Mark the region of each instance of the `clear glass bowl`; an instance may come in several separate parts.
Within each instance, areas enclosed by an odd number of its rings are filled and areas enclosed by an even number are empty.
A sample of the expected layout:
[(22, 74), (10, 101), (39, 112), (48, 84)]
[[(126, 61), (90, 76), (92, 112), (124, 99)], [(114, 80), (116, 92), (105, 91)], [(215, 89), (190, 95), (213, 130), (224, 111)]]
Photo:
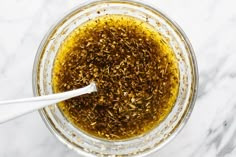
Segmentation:
[(38, 50), (35, 60), (33, 72), (33, 88), (35, 96), (41, 95), (45, 95), (53, 93), (51, 83), (52, 71), (55, 57), (62, 41), (77, 27), (88, 20), (91, 19), (108, 14), (119, 14), (131, 16), (147, 22), (151, 25), (155, 27), (156, 31), (160, 32), (166, 39), (173, 49), (177, 59), (180, 71), (180, 80), (178, 97), (173, 109), (166, 119), (158, 126), (156, 128), (145, 134), (136, 138), (120, 141), (112, 141), (104, 140), (89, 136), (73, 126), (62, 114), (56, 104), (44, 108), (39, 111), (44, 121), (52, 133), (63, 143), (80, 154), (92, 156), (144, 156), (163, 147), (167, 143), (181, 130), (188, 119), (193, 108), (197, 92), (198, 79), (197, 66), (193, 50), (189, 41), (178, 25), (157, 9), (143, 2), (136, 1), (114, 0), (102, 0), (98, 1), (89, 1), (85, 4), (78, 7), (63, 18), (52, 27), (43, 40)]

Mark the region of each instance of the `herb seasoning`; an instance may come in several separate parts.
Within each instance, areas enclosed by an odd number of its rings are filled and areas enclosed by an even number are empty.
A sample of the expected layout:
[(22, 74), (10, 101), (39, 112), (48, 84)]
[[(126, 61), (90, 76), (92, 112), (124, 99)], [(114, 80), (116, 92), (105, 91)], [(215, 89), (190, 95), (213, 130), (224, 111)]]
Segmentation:
[(76, 89), (88, 85), (91, 81), (95, 81), (97, 86), (98, 92), (81, 96), (59, 103), (58, 105), (64, 115), (74, 126), (87, 133), (94, 136), (111, 140), (119, 140), (136, 137), (149, 131), (155, 127), (166, 118), (172, 109), (178, 95), (179, 83), (179, 73), (178, 64), (172, 49), (167, 43), (164, 37), (159, 34), (154, 28), (145, 22), (132, 17), (121, 15), (106, 15), (89, 21), (76, 28), (62, 43), (57, 55), (54, 65), (52, 81), (53, 89), (55, 93)]

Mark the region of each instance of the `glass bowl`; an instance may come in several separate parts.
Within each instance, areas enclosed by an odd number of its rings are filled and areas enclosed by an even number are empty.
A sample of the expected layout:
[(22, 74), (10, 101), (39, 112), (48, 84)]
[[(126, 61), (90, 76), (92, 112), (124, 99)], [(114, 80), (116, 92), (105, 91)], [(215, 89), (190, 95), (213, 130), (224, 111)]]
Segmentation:
[(172, 110), (164, 121), (150, 132), (136, 138), (129, 139), (118, 141), (111, 141), (90, 136), (81, 131), (72, 125), (63, 115), (56, 104), (44, 108), (39, 111), (44, 121), (52, 133), (63, 143), (80, 154), (87, 156), (144, 156), (161, 148), (173, 138), (176, 136), (186, 123), (192, 111), (197, 92), (198, 79), (197, 66), (193, 50), (189, 41), (178, 25), (171, 20), (164, 14), (157, 9), (143, 2), (138, 1), (112, 0), (102, 0), (98, 1), (90, 1), (76, 8), (58, 22), (49, 31), (44, 38), (38, 50), (35, 60), (33, 72), (33, 88), (35, 96), (52, 94), (53, 92), (51, 84), (52, 78), (52, 71), (55, 57), (62, 42), (74, 29), (83, 23), (91, 19), (109, 14), (118, 14), (131, 16), (137, 18), (146, 22), (153, 26), (160, 33), (164, 36), (166, 40), (173, 50), (177, 59), (180, 73), (180, 80), (178, 97)]

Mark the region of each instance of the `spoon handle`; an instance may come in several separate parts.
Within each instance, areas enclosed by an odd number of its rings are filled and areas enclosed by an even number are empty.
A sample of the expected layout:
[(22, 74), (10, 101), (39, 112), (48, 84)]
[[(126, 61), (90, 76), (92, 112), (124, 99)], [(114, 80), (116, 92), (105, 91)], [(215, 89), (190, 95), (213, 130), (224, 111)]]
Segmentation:
[(3, 123), (12, 119), (31, 112), (47, 106), (78, 96), (89, 93), (97, 91), (96, 86), (94, 82), (91, 83), (91, 84), (82, 88), (66, 92), (62, 93), (48, 95), (36, 97), (22, 99), (5, 101), (0, 101), (0, 123)]

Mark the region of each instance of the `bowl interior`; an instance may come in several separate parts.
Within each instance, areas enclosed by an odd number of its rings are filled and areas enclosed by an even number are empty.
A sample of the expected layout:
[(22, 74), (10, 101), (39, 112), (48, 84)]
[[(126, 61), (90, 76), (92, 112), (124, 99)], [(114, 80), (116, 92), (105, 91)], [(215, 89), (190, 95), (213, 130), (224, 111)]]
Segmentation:
[(128, 156), (133, 155), (138, 155), (143, 156), (164, 146), (170, 139), (176, 135), (186, 122), (192, 110), (196, 94), (197, 84), (197, 73), (195, 59), (191, 45), (181, 29), (162, 13), (159, 11), (147, 5), (132, 1), (96, 1), (80, 6), (67, 15), (54, 26), (45, 37), (40, 46), (35, 61), (33, 75), (34, 95), (45, 95), (53, 93), (51, 83), (52, 71), (55, 57), (62, 41), (76, 28), (83, 23), (91, 19), (109, 14), (118, 14), (131, 16), (147, 22), (155, 28), (160, 33), (164, 36), (173, 50), (178, 61), (178, 65), (180, 70), (180, 76), (179, 93), (173, 109), (166, 119), (157, 127), (148, 133), (136, 138), (122, 141), (109, 141), (95, 138), (88, 135), (77, 129), (70, 123), (67, 120), (60, 111), (56, 104), (50, 106), (40, 110), (41, 115), (48, 127), (58, 139), (72, 149), (84, 155), (101, 155), (105, 156), (116, 155)]

